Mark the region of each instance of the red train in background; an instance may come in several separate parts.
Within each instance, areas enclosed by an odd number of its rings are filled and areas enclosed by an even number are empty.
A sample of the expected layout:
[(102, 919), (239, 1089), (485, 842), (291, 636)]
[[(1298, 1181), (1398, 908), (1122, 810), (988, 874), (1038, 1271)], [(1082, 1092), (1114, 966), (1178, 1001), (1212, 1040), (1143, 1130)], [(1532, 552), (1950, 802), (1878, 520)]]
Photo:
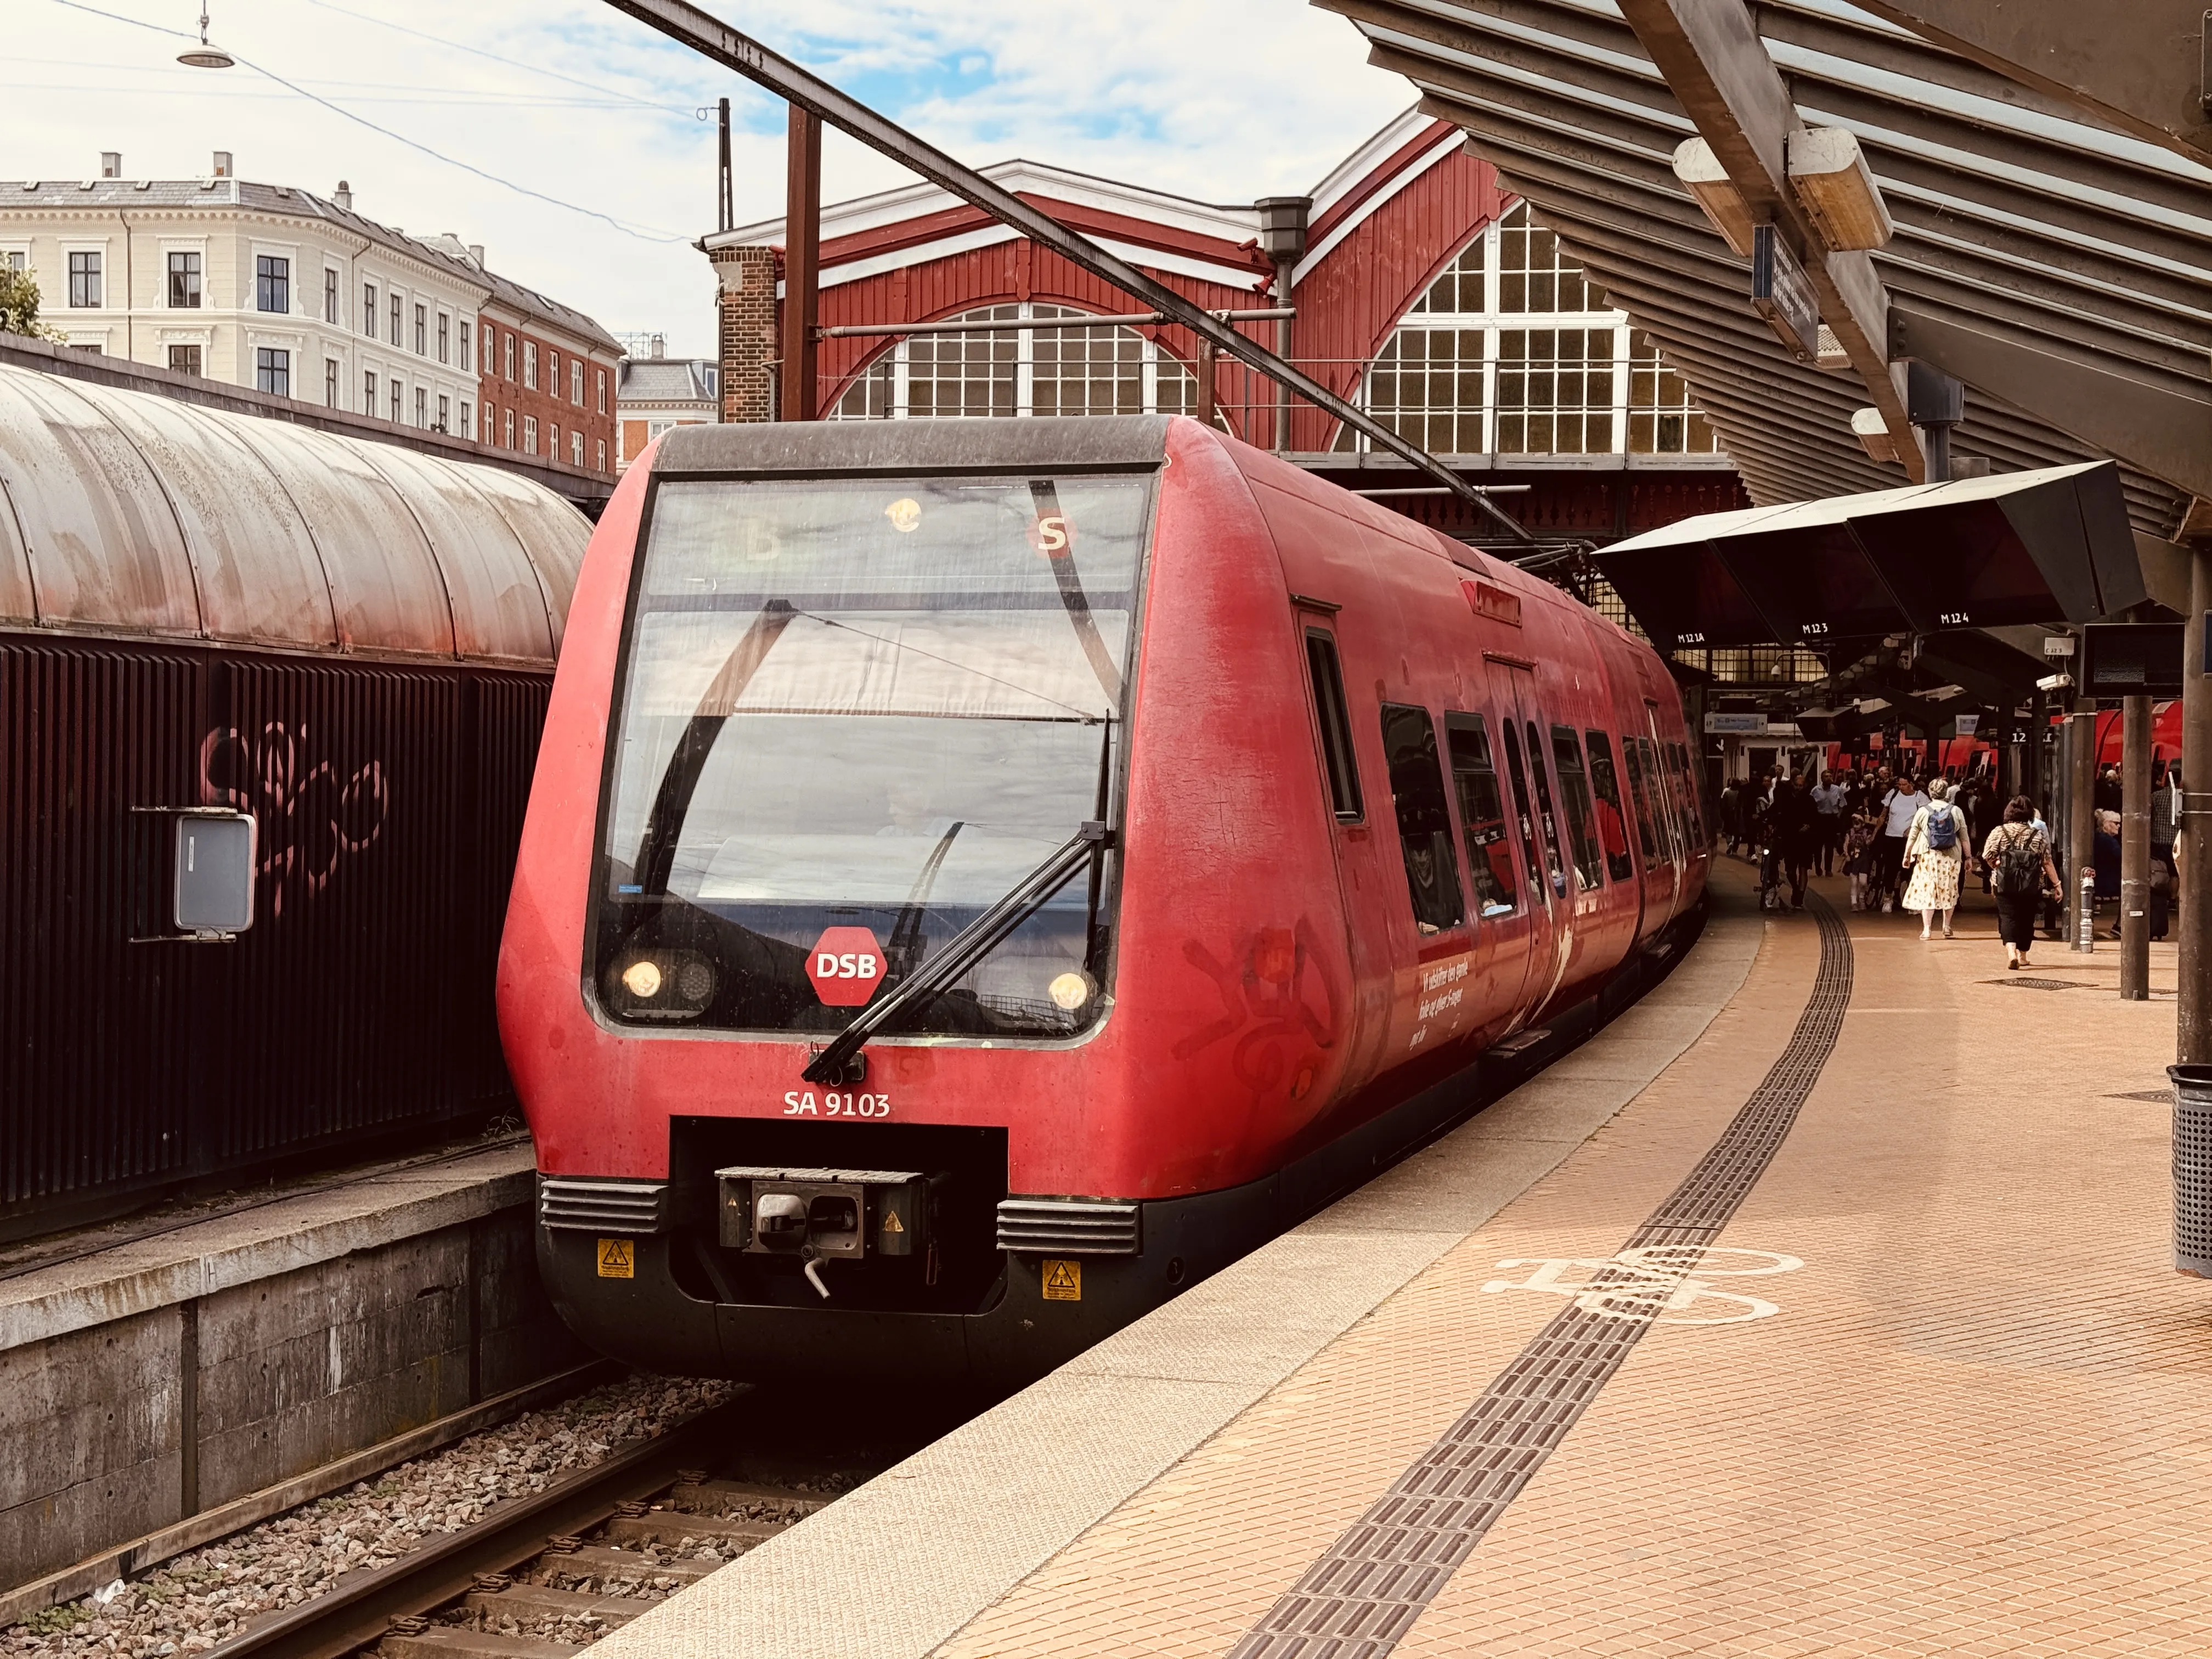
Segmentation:
[(1186, 418), (1133, 417), (702, 426), (672, 432), (626, 476), (587, 552), (557, 673), (506, 927), (499, 986), (501, 1035), (538, 1149), (540, 1261), (563, 1316), (604, 1352), (666, 1370), (760, 1378), (933, 1374), (1012, 1382), (1041, 1373), (1273, 1234), (1474, 1108), (1476, 1071), (1631, 993), (1698, 923), (1710, 847), (1675, 686), (1655, 653), (1554, 588)]

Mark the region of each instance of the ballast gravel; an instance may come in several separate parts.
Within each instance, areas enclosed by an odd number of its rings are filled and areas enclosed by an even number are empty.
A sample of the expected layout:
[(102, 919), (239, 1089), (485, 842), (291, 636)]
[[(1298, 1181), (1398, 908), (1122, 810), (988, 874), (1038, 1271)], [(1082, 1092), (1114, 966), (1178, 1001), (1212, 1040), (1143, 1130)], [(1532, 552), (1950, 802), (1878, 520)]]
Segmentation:
[(636, 1376), (529, 1413), (230, 1537), (175, 1558), (137, 1579), (42, 1613), (0, 1634), (0, 1655), (161, 1656), (204, 1652), (266, 1612), (315, 1599), (343, 1572), (386, 1565), (430, 1537), (471, 1525), (497, 1502), (535, 1493), (565, 1474), (592, 1466), (627, 1442), (654, 1434), (732, 1397), (736, 1388), (726, 1382)]

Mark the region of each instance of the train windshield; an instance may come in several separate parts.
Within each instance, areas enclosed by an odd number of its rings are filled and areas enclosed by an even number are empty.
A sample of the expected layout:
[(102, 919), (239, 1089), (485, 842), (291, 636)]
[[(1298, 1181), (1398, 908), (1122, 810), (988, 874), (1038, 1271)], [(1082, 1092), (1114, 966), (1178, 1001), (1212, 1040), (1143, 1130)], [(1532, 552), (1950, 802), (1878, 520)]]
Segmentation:
[[(655, 495), (638, 581), (617, 713), (595, 938), (599, 1001), (617, 1020), (738, 1030), (833, 1033), (925, 962), (1108, 808), (1124, 717), (1136, 595), (1152, 492), (1147, 477), (934, 478), (664, 482)], [(1056, 1039), (1078, 1034), (1097, 1017), (1110, 887), (1097, 867), (1072, 881), (951, 987), (887, 1031)]]

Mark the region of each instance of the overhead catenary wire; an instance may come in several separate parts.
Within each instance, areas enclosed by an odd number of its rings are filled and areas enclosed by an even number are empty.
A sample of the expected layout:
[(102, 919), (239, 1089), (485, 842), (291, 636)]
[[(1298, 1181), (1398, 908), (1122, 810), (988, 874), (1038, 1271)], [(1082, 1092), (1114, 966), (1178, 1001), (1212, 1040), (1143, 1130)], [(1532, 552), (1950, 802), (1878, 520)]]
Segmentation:
[[(300, 86), (240, 53), (231, 52), (235, 62), (298, 96), (426, 155), (520, 195), (600, 222), (635, 240), (670, 246), (688, 243), (690, 238), (633, 226), (600, 211), (542, 192), (444, 153), (382, 125)], [(196, 35), (93, 6), (82, 0), (51, 0), (49, 3), (188, 41), (197, 41)]]

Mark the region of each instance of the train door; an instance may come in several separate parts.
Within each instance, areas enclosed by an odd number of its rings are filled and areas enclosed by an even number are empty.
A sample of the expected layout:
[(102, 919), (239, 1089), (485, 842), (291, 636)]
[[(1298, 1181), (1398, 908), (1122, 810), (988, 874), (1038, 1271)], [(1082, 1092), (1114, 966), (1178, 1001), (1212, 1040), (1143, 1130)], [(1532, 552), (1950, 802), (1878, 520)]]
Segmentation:
[(1367, 802), (1356, 758), (1349, 706), (1334, 623), (1334, 611), (1316, 606), (1310, 613), (1302, 607), (1297, 619), (1312, 699), (1317, 753), (1334, 825), (1330, 844), (1338, 881), (1337, 901), (1355, 987), (1344, 1024), (1353, 1039), (1337, 1087), (1352, 1090), (1371, 1075), (1379, 1059), (1385, 1030), (1380, 1006), (1370, 1009), (1367, 988), (1388, 985), (1390, 972), (1387, 942), (1371, 936), (1363, 920), (1371, 908), (1352, 902), (1362, 884), (1359, 872), (1346, 866), (1358, 860), (1369, 836)]
[(1534, 929), (1522, 1003), (1532, 1018), (1559, 985), (1572, 948), (1574, 896), (1561, 854), (1531, 668), (1489, 655), (1495, 702), (1500, 716), (1509, 780), (1533, 889), (1543, 905), (1542, 918)]
[[(1532, 954), (1547, 924), (1540, 860), (1535, 852), (1529, 817), (1510, 799), (1504, 741), (1510, 718), (1494, 726), (1482, 714), (1446, 713), (1447, 742), (1467, 860), (1476, 929), (1476, 952), (1486, 982), (1518, 1010), (1524, 1010)], [(1517, 792), (1528, 794), (1524, 777)]]
[(1647, 701), (1644, 705), (1646, 732), (1636, 739), (1652, 803), (1658, 816), (1668, 866), (1668, 911), (1669, 920), (1678, 911), (1688, 867), (1688, 841), (1676, 787), (1671, 781), (1663, 742), (1659, 734), (1656, 703)]

